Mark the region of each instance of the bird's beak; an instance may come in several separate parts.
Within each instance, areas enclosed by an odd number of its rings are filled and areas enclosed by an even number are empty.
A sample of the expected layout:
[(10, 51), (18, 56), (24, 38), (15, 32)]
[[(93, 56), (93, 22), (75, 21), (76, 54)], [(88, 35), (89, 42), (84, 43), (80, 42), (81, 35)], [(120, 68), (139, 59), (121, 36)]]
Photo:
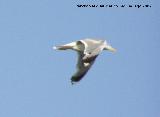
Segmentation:
[(117, 50), (116, 49), (109, 45), (108, 45), (103, 49), (108, 50), (112, 52), (116, 52)]

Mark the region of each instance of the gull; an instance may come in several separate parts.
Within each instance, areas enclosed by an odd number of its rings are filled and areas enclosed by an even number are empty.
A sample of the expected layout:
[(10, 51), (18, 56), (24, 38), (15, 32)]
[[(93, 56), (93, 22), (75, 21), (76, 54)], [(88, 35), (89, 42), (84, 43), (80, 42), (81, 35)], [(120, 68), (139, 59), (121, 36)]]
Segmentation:
[(62, 45), (58, 46), (54, 46), (53, 49), (60, 50), (65, 50), (70, 49), (76, 51), (78, 54), (78, 59), (76, 67), (77, 67), (77, 70), (71, 78), (71, 83), (73, 84), (80, 81), (85, 75), (91, 67), (95, 61), (95, 60), (97, 57), (102, 51), (103, 50), (108, 50), (112, 52), (114, 52), (117, 50), (114, 48), (104, 40), (100, 40), (88, 38), (85, 39), (81, 40), (69, 43), (69, 44)]

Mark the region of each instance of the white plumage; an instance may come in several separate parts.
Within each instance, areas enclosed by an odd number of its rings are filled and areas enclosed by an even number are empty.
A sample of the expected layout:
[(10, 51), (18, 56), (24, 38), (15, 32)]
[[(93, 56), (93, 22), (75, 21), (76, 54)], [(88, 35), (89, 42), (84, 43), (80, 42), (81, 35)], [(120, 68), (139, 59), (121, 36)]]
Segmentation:
[(101, 50), (108, 50), (114, 52), (116, 51), (111, 45), (107, 44), (107, 42), (103, 40), (98, 40), (92, 39), (86, 38), (88, 39), (81, 40), (67, 44), (59, 46), (52, 47), (54, 48), (52, 49), (62, 50), (71, 49), (77, 51), (78, 55), (77, 69), (76, 73), (72, 76), (71, 81), (72, 83), (80, 81), (88, 71), (90, 69), (98, 55), (103, 51)]

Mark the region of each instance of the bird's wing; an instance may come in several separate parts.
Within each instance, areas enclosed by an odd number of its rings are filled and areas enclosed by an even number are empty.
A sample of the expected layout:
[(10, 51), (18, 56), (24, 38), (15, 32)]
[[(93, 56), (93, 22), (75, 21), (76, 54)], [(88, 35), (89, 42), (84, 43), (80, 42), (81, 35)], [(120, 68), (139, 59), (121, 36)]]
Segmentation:
[(95, 60), (94, 58), (93, 60), (89, 62), (85, 62), (81, 59), (85, 56), (84, 55), (82, 52), (78, 52), (78, 56), (77, 69), (76, 73), (72, 76), (71, 80), (72, 84), (73, 82), (77, 82), (81, 80), (83, 77), (88, 71), (91, 67)]
[(76, 46), (76, 42), (73, 42), (63, 45), (58, 46), (54, 46), (53, 49), (60, 50), (72, 49), (74, 45), (75, 46)]

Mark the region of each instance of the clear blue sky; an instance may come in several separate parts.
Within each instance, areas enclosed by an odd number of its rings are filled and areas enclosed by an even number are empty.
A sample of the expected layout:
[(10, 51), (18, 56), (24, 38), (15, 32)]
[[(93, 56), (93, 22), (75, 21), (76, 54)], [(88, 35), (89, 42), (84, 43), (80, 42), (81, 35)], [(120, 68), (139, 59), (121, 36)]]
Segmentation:
[[(0, 117), (156, 117), (160, 116), (160, 57), (160, 17), (159, 6), (160, 2), (157, 0), (144, 1), (132, 0), (120, 2), (116, 1), (104, 1), (90, 2), (71, 0), (70, 1), (64, 0), (0, 0)], [(99, 56), (91, 69), (81, 82), (76, 85), (72, 86), (70, 82), (71, 75), (75, 72), (76, 58), (76, 53), (72, 51), (56, 51), (52, 50), (52, 46), (66, 43), (85, 38), (87, 37), (100, 38), (107, 40), (113, 47), (117, 48), (117, 53), (104, 52)], [(152, 8), (77, 8), (76, 5), (80, 3), (115, 4), (151, 4)]]

